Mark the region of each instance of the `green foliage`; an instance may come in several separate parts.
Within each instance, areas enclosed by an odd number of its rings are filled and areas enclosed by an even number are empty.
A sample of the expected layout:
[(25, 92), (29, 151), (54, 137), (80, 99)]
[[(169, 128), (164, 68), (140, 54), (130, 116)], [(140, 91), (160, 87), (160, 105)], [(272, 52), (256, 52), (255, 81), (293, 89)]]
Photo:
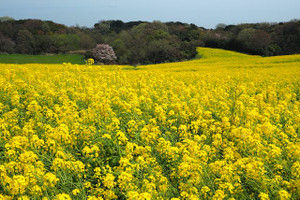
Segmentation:
[(34, 41), (35, 43), (32, 33), (27, 30), (20, 30), (17, 35), (17, 47), (16, 45), (17, 51), (18, 53), (27, 54), (33, 51), (34, 47)]
[(196, 47), (206, 47), (219, 48), (257, 55), (268, 56), (300, 53), (300, 20), (295, 20), (283, 23), (263, 23), (232, 25), (218, 24), (215, 29), (208, 30), (195, 25), (178, 22), (169, 22), (163, 23), (158, 21), (150, 22), (139, 21), (125, 22), (118, 20), (105, 20), (95, 24), (93, 28), (79, 27), (69, 27), (49, 21), (45, 21), (33, 19), (23, 20), (14, 20), (8, 17), (0, 17), (0, 53), (42, 54), (47, 53), (65, 54), (75, 51), (80, 51), (85, 52), (92, 49), (98, 44), (107, 44), (113, 47), (117, 57), (117, 64), (130, 64), (134, 65), (169, 62), (185, 60), (194, 58), (196, 54)]
[(11, 21), (15, 20), (14, 19), (14, 18), (7, 16), (2, 16), (4, 17), (0, 17), (0, 22)]
[(196, 46), (189, 42), (180, 40), (178, 36), (174, 34), (171, 34), (167, 25), (163, 23), (157, 21), (152, 23), (142, 23), (131, 29), (127, 31), (123, 31), (114, 37), (108, 38), (107, 43), (111, 43), (117, 55), (118, 59), (118, 63), (123, 64), (131, 64), (135, 65), (142, 64), (169, 62), (180, 61), (180, 60), (189, 59), (193, 58), (196, 54)]
[(0, 52), (3, 52), (10, 53), (14, 52), (15, 42), (13, 42), (10, 38), (4, 37), (4, 36), (0, 34)]
[(58, 53), (59, 52), (63, 52), (64, 53), (71, 50), (71, 51), (74, 50), (79, 49), (80, 39), (80, 38), (78, 35), (74, 34), (56, 34), (51, 37), (51, 40), (52, 38), (54, 44), (57, 48)]
[[(241, 44), (242, 42), (242, 46), (244, 50), (254, 53), (263, 54), (267, 54), (266, 50), (267, 51), (271, 41), (270, 35), (266, 32), (262, 30), (257, 30), (253, 28), (248, 28), (244, 29), (238, 34), (237, 39)], [(275, 50), (275, 48), (272, 48), (272, 50)]]

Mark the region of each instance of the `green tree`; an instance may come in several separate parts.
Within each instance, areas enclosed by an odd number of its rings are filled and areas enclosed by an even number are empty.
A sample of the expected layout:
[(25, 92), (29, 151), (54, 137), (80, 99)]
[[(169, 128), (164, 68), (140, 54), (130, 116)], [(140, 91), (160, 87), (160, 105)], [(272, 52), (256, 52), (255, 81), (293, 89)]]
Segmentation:
[(11, 53), (15, 52), (14, 51), (15, 44), (10, 38), (4, 37), (0, 32), (0, 52)]
[(0, 17), (0, 22), (13, 21), (14, 21), (14, 18), (7, 16), (2, 16), (4, 17)]
[(129, 64), (130, 51), (126, 46), (125, 42), (121, 39), (119, 39), (121, 38), (117, 39), (112, 42), (112, 46), (115, 51), (115, 52), (117, 56), (117, 62), (120, 63), (125, 64)]
[(34, 52), (35, 41), (33, 36), (32, 33), (27, 30), (19, 30), (17, 34), (17, 47), (16, 45), (17, 50), (19, 53), (28, 54), (33, 54)]
[(270, 44), (271, 43), (271, 39), (270, 35), (266, 32), (262, 30), (257, 30), (253, 28), (248, 28), (244, 29), (238, 34), (237, 39), (242, 45), (243, 48), (248, 51), (253, 52), (251, 53), (261, 54), (265, 55), (268, 47)]

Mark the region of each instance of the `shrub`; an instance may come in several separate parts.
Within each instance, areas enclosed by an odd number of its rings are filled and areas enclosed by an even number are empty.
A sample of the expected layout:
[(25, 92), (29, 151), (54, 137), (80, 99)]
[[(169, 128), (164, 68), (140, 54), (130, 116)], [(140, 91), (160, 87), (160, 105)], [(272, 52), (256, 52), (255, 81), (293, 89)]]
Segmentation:
[(89, 65), (93, 65), (94, 63), (94, 59), (92, 58), (90, 58), (86, 60), (86, 64)]

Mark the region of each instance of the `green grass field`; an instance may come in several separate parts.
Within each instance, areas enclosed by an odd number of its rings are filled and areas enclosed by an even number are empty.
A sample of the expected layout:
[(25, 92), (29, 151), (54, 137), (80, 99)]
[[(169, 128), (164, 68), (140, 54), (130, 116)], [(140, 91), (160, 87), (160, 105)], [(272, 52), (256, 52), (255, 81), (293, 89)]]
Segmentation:
[(69, 54), (49, 55), (29, 55), (17, 54), (1, 55), (0, 53), (0, 63), (4, 63), (11, 64), (11, 63), (16, 64), (28, 64), (32, 63), (51, 64), (61, 64), (65, 62), (66, 63), (79, 64), (83, 64), (85, 63), (84, 58), (82, 55), (74, 54)]

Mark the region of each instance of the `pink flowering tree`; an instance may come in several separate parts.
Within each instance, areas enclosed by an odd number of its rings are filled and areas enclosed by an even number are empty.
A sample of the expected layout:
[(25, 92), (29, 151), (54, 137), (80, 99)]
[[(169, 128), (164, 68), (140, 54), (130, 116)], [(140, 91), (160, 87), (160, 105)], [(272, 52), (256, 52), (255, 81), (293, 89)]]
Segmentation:
[(91, 51), (92, 56), (96, 62), (101, 63), (108, 64), (112, 64), (117, 58), (114, 51), (112, 47), (106, 44), (97, 44), (97, 46), (93, 49)]

